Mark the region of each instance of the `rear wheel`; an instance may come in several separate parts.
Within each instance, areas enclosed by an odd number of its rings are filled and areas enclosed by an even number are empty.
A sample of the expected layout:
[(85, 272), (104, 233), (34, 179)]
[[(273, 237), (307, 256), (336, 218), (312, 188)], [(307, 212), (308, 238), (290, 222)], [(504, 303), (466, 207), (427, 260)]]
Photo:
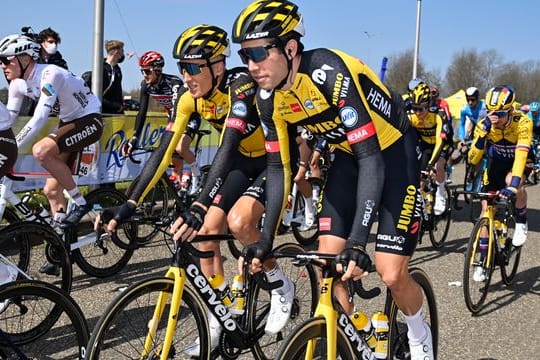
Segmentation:
[(93, 209), (83, 217), (75, 230), (69, 228), (64, 235), (69, 239), (69, 244), (77, 246), (71, 252), (74, 260), (81, 269), (89, 275), (96, 277), (107, 277), (118, 273), (129, 261), (134, 251), (135, 245), (132, 245), (128, 233), (132, 231), (129, 223), (124, 224), (118, 228), (116, 232), (110, 235), (103, 234), (96, 239), (98, 235), (94, 228), (96, 217), (101, 210), (107, 208), (124, 204), (127, 200), (124, 194), (114, 189), (105, 188), (101, 188), (91, 192), (85, 196), (87, 202), (92, 205)]
[(451, 210), (452, 206), (451, 201), (451, 193), (448, 185), (445, 185), (446, 200), (446, 205), (445, 209), (443, 213), (439, 215), (435, 215), (433, 209), (431, 216), (433, 220), (433, 224), (429, 232), (429, 237), (433, 247), (438, 248), (442, 247), (447, 237), (451, 221)]
[[(293, 221), (291, 224), (291, 228), (294, 236), (297, 241), (302, 245), (307, 246), (311, 245), (317, 241), (319, 235), (318, 228), (318, 216), (315, 216), (315, 220), (313, 225), (306, 229), (304, 224), (305, 220), (301, 222), (303, 223)], [(304, 219), (305, 205), (306, 200), (298, 190), (296, 194), (293, 215), (293, 219)], [(318, 186), (320, 190), (322, 187), (322, 183), (320, 179), (310, 178), (309, 180), (312, 186)], [(317, 210), (315, 207), (315, 211), (317, 215)]]
[[(408, 329), (404, 315), (399, 309), (389, 294), (387, 307), (387, 311), (389, 319), (389, 359), (407, 359), (410, 352), (407, 333)], [(411, 268), (409, 271), (411, 276), (418, 284), (422, 290), (423, 298), (422, 313), (424, 320), (429, 327), (431, 332), (433, 344), (433, 350), (435, 358), (437, 358), (438, 348), (438, 343), (439, 325), (438, 314), (435, 296), (432, 284), (427, 275), (424, 271), (418, 268)]]
[(507, 285), (511, 284), (517, 272), (519, 265), (522, 247), (516, 247), (512, 245), (512, 239), (514, 234), (515, 228), (515, 221), (512, 215), (507, 218), (507, 235), (505, 241), (504, 247), (499, 252), (501, 272), (503, 282)]
[[(474, 314), (477, 314), (482, 308), (487, 295), (494, 267), (493, 250), (493, 246), (489, 246), (486, 256), (482, 256), (481, 252), (479, 248), (480, 237), (483, 230), (488, 231), (490, 219), (486, 218), (481, 218), (475, 225), (473, 229), (469, 240), (464, 264), (463, 283), (464, 297), (467, 308)], [(483, 273), (475, 275), (475, 271), (479, 272), (481, 268)], [(488, 257), (492, 260), (488, 262)]]

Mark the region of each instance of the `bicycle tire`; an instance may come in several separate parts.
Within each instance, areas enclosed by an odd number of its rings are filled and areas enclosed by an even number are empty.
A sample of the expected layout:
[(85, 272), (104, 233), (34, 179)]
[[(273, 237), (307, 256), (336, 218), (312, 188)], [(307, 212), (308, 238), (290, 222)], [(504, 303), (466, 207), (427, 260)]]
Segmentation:
[[(172, 187), (169, 181), (163, 175), (145, 197), (142, 203), (138, 205), (135, 215), (140, 219), (132, 223), (134, 228), (133, 230), (134, 234), (133, 238), (139, 246), (143, 246), (153, 240), (160, 231), (161, 227), (157, 225), (155, 220), (167, 216), (173, 204), (169, 202), (174, 199), (173, 192), (177, 192)], [(129, 196), (135, 186), (140, 180), (140, 176), (137, 176), (126, 191), (126, 196)]]
[[(0, 231), (0, 251), (6, 257), (28, 276), (35, 280), (39, 280), (55, 285), (69, 293), (72, 285), (72, 264), (67, 250), (63, 242), (55, 231), (48, 225), (29, 221), (13, 223)], [(50, 275), (40, 272), (41, 266), (48, 262), (58, 266), (59, 275)], [(17, 280), (27, 279), (22, 274), (18, 274)]]
[[(397, 305), (393, 300), (388, 290), (386, 307), (389, 320), (389, 332), (388, 336), (389, 346), (388, 350), (389, 354), (388, 359), (405, 359), (410, 352), (407, 333), (408, 329), (405, 319), (402, 318), (402, 314)], [(409, 272), (411, 276), (418, 284), (422, 290), (423, 294), (423, 313), (424, 319), (429, 326), (432, 337), (434, 358), (437, 359), (439, 338), (439, 321), (435, 295), (432, 284), (427, 274), (421, 268), (410, 268)]]
[(515, 228), (515, 220), (513, 216), (508, 216), (506, 221), (507, 231), (507, 235), (505, 241), (504, 248), (500, 249), (498, 253), (500, 264), (502, 280), (505, 285), (511, 285), (514, 279), (518, 269), (520, 261), (522, 246), (516, 247), (512, 244), (512, 239), (514, 234)]
[[(293, 308), (291, 312), (291, 318), (282, 331), (275, 336), (269, 336), (265, 334), (264, 329), (266, 325), (266, 320), (270, 307), (270, 293), (266, 291), (261, 291), (256, 282), (252, 282), (254, 287), (252, 300), (248, 305), (248, 313), (252, 316), (249, 320), (250, 327), (248, 332), (251, 334), (257, 334), (258, 339), (252, 348), (252, 352), (255, 358), (264, 360), (271, 359), (270, 355), (276, 352), (279, 342), (292, 331), (295, 326), (304, 320), (312, 318), (318, 301), (318, 278), (316, 270), (313, 265), (309, 264), (302, 266), (294, 265), (294, 259), (285, 257), (277, 259), (280, 268), (286, 276), (290, 278), (296, 286), (295, 291), (295, 298)], [(306, 251), (300, 245), (293, 243), (285, 243), (275, 248), (274, 251), (284, 253), (289, 252), (293, 254)]]
[[(68, 293), (48, 283), (32, 280), (23, 280), (0, 286), (0, 301), (9, 299), (10, 303), (0, 315), (0, 331), (9, 338), (10, 342), (30, 359), (56, 358), (71, 359), (84, 359), (86, 346), (89, 336), (89, 332), (87, 324), (81, 309)], [(0, 346), (4, 351), (5, 358), (12, 359), (12, 354), (6, 340), (0, 339)]]
[[(319, 237), (318, 222), (318, 216), (315, 216), (315, 220), (313, 225), (309, 229), (305, 230), (301, 230), (300, 227), (303, 224), (291, 223), (291, 228), (293, 235), (298, 242), (299, 243), (304, 246), (309, 246), (315, 243)], [(295, 202), (293, 205), (293, 218), (296, 218), (298, 212), (304, 213), (305, 203), (305, 199), (298, 190), (295, 198)], [(322, 189), (322, 183), (320, 179), (310, 178), (309, 180), (312, 185), (316, 184)], [(317, 209), (314, 210), (317, 212)]]
[[(153, 344), (152, 353), (146, 358), (153, 358), (152, 355), (159, 357), (158, 352), (160, 351), (163, 340), (174, 282), (172, 279), (163, 277), (153, 277), (134, 284), (123, 291), (109, 304), (97, 323), (93, 331), (87, 347), (87, 359), (116, 359), (121, 357), (135, 359), (140, 359), (143, 350), (149, 322), (152, 319), (159, 292), (164, 292), (168, 294), (168, 300), (163, 317), (157, 326), (156, 338)], [(185, 358), (185, 354), (181, 351), (183, 344), (192, 344), (198, 335), (202, 350), (199, 359), (210, 359), (210, 347), (209, 330), (206, 318), (205, 307), (194, 291), (186, 285), (183, 289), (182, 300), (177, 318), (178, 322), (173, 346), (176, 354), (169, 354), (170, 358), (178, 359)]]
[[(87, 274), (91, 276), (100, 278), (112, 276), (124, 268), (129, 261), (134, 251), (134, 246), (130, 246), (132, 241), (126, 233), (130, 231), (129, 224), (124, 224), (118, 228), (115, 234), (102, 236), (99, 241), (95, 239), (97, 235), (94, 229), (94, 223), (98, 212), (90, 211), (80, 222), (75, 230), (68, 229), (65, 233), (66, 238), (70, 244), (80, 241), (85, 238), (89, 239), (89, 243), (71, 251), (73, 259), (81, 269)], [(87, 202), (92, 205), (94, 209), (98, 210), (123, 204), (127, 200), (124, 194), (118, 190), (106, 188), (101, 188), (90, 192), (85, 197)]]
[[(275, 358), (278, 360), (287, 360), (316, 359), (327, 360), (326, 341), (326, 320), (321, 317), (316, 317), (305, 321), (296, 327), (282, 344)], [(355, 359), (355, 353), (345, 333), (338, 326), (337, 333), (336, 355), (341, 359), (346, 360), (351, 360)], [(317, 344), (314, 354), (306, 354), (306, 347), (311, 340), (316, 340)]]
[[(493, 246), (489, 246), (485, 259), (482, 261), (479, 249), (479, 237), (483, 227), (489, 227), (490, 220), (486, 217), (482, 217), (475, 225), (473, 229), (469, 240), (465, 257), (463, 277), (463, 287), (465, 303), (467, 307), (472, 314), (477, 314), (483, 307), (488, 291), (495, 263), (493, 251)], [(482, 266), (484, 270), (485, 281), (476, 281), (472, 278), (475, 270), (475, 266)], [(491, 264), (486, 264), (484, 260), (488, 258), (492, 258)], [(493, 241), (493, 234), (489, 234), (489, 241)]]
[(430, 216), (433, 218), (433, 225), (429, 231), (429, 237), (433, 247), (435, 248), (439, 248), (443, 246), (448, 234), (451, 222), (451, 213), (452, 209), (451, 196), (451, 192), (448, 185), (445, 183), (445, 190), (447, 202), (446, 203), (446, 207), (443, 213), (439, 215), (435, 215), (433, 208)]
[(22, 220), (14, 210), (9, 207), (5, 207), (4, 214), (2, 219), (0, 223), (0, 230), (9, 225), (18, 222), (22, 221)]

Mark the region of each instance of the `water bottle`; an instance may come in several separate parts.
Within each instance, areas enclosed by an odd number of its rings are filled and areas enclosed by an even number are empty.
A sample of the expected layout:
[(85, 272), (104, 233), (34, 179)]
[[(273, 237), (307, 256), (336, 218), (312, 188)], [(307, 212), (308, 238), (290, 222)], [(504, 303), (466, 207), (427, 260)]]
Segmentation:
[(231, 293), (231, 290), (228, 284), (224, 279), (223, 275), (219, 274), (213, 274), (208, 280), (213, 289), (217, 290), (218, 295), (225, 306), (230, 307), (233, 303), (234, 299)]
[(382, 312), (380, 311), (372, 315), (372, 323), (376, 340), (376, 344), (375, 348), (374, 355), (376, 359), (386, 359), (388, 351), (388, 330), (389, 332), (388, 317)]
[(230, 308), (230, 312), (235, 315), (241, 315), (244, 313), (245, 293), (243, 275), (236, 275), (233, 280), (232, 286), (231, 287), (231, 291), (234, 298), (234, 303)]
[(371, 349), (375, 349), (377, 340), (375, 339), (374, 329), (370, 320), (368, 316), (364, 313), (360, 311), (352, 313), (351, 320), (355, 327)]

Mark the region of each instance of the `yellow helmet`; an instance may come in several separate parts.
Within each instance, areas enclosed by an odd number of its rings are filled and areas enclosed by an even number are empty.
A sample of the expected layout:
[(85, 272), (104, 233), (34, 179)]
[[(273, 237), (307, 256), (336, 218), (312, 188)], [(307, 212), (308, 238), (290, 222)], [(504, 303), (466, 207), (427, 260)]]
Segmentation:
[(191, 27), (185, 30), (178, 38), (175, 43), (173, 50), (173, 57), (182, 60), (205, 59), (212, 59), (221, 55), (226, 56), (230, 56), (230, 49), (226, 31), (216, 26), (208, 25), (203, 24)]
[(505, 85), (503, 86), (497, 86), (490, 89), (488, 91), (486, 94), (485, 104), (487, 111), (506, 111), (511, 109), (513, 104), (515, 100), (515, 94), (514, 89), (510, 86)]
[(246, 40), (266, 38), (279, 38), (288, 35), (292, 32), (295, 32), (301, 36), (305, 35), (305, 31), (301, 14), (298, 11), (298, 7), (294, 4), (286, 0), (257, 0), (246, 7), (234, 21), (232, 39), (236, 44)]
[(429, 103), (431, 99), (431, 95), (429, 86), (425, 83), (419, 83), (413, 90), (411, 96), (412, 104), (422, 104)]

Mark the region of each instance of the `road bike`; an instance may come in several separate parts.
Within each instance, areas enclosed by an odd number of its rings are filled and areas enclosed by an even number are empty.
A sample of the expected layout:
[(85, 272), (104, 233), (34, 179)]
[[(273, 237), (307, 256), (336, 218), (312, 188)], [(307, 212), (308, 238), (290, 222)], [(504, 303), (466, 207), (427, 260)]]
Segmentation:
[[(246, 351), (250, 351), (255, 359), (270, 359), (275, 352), (276, 345), (296, 323), (310, 317), (313, 312), (317, 297), (317, 275), (311, 266), (299, 266), (287, 261), (279, 261), (280, 269), (295, 283), (296, 289), (290, 321), (282, 331), (274, 336), (266, 335), (264, 330), (270, 305), (269, 285), (257, 275), (248, 274), (246, 265), (244, 271), (245, 287), (244, 292), (245, 298), (243, 315), (233, 316), (214, 289), (210, 285), (197, 263), (197, 258), (214, 256), (212, 252), (200, 252), (189, 242), (175, 242), (175, 249), (171, 266), (164, 277), (153, 277), (132, 285), (126, 289), (113, 300), (100, 318), (93, 331), (87, 349), (87, 359), (109, 358), (154, 359), (178, 359), (188, 357), (184, 352), (197, 340), (200, 347), (200, 359), (210, 359), (219, 355), (226, 359), (234, 359)], [(210, 344), (210, 335), (206, 312), (209, 311), (217, 318), (223, 329), (216, 349), (212, 351)], [(284, 251), (301, 253), (303, 249), (297, 244), (287, 244), (279, 245), (275, 250), (276, 254)], [(195, 238), (194, 242), (224, 240), (222, 235), (206, 235)], [(186, 280), (193, 285), (187, 287)]]
[(427, 233), (434, 248), (438, 248), (442, 247), (447, 237), (451, 221), (451, 195), (450, 190), (447, 184), (445, 184), (446, 207), (442, 213), (437, 215), (434, 208), (437, 190), (438, 186), (433, 176), (431, 176), (427, 171), (421, 171), (421, 192), (423, 200), (423, 219), (421, 227), (419, 240)]
[(26, 279), (8, 283), (0, 286), (0, 302), (8, 302), (0, 313), (0, 359), (85, 359), (85, 349), (89, 336), (88, 327), (83, 313), (75, 301), (63, 290), (46, 282)]
[[(276, 357), (280, 360), (303, 359), (374, 359), (374, 352), (373, 347), (369, 345), (365, 335), (357, 330), (349, 316), (343, 309), (337, 300), (334, 293), (334, 284), (343, 275), (336, 271), (336, 255), (317, 253), (292, 253), (286, 254), (280, 254), (276, 256), (289, 256), (302, 264), (311, 264), (320, 267), (322, 271), (319, 299), (314, 316), (297, 326), (282, 343)], [(387, 289), (384, 308), (384, 312), (388, 318), (387, 359), (407, 359), (410, 353), (407, 334), (408, 330), (403, 315), (392, 298), (391, 293)], [(423, 316), (429, 327), (432, 335), (434, 355), (437, 356), (439, 323), (435, 297), (432, 285), (426, 273), (418, 268), (412, 268), (408, 271), (422, 289), (423, 295)], [(378, 296), (382, 291), (377, 287), (369, 290), (365, 289), (361, 281), (355, 283), (348, 281), (349, 301), (357, 294), (364, 299), (369, 299)], [(374, 272), (373, 266), (368, 272)]]
[[(92, 210), (84, 216), (76, 227), (63, 230), (55, 225), (54, 230), (60, 234), (69, 253), (69, 259), (76, 263), (87, 274), (96, 277), (106, 277), (119, 272), (129, 261), (135, 249), (129, 245), (129, 238), (126, 234), (132, 230), (128, 226), (120, 228), (116, 234), (110, 235), (94, 231), (94, 225), (95, 217), (101, 209), (122, 204), (127, 200), (123, 193), (111, 188), (99, 188), (88, 193), (85, 197), (86, 201), (92, 206)], [(24, 220), (41, 222), (49, 227), (53, 225), (51, 215), (40, 200), (41, 196), (38, 191), (25, 192), (22, 200), (12, 191), (14, 181), (24, 181), (28, 179), (44, 179), (52, 176), (46, 172), (30, 172), (14, 171), (3, 178), (0, 184), (0, 216), (3, 226)], [(22, 257), (26, 259), (30, 257), (29, 252), (33, 247), (42, 245), (43, 241), (23, 241), (19, 248), (20, 252), (25, 252)], [(82, 160), (78, 160), (73, 170), (74, 178), (82, 174), (86, 174), (90, 171), (88, 166), (83, 166)], [(80, 153), (79, 159), (91, 152), (93, 159), (98, 148), (91, 148)], [(67, 211), (69, 212), (74, 205), (71, 197), (67, 196), (68, 200)], [(7, 202), (12, 205), (13, 209), (7, 207)]]
[[(521, 247), (517, 247), (512, 244), (512, 240), (515, 228), (514, 209), (513, 203), (499, 198), (497, 194), (491, 193), (470, 193), (471, 196), (487, 201), (487, 208), (475, 224), (470, 236), (465, 257), (463, 276), (463, 286), (465, 302), (471, 313), (476, 314), (482, 310), (489, 288), (495, 266), (500, 266), (503, 283), (507, 285), (511, 284), (518, 270), (521, 253)], [(488, 238), (487, 248), (483, 251), (480, 250), (480, 237)]]

